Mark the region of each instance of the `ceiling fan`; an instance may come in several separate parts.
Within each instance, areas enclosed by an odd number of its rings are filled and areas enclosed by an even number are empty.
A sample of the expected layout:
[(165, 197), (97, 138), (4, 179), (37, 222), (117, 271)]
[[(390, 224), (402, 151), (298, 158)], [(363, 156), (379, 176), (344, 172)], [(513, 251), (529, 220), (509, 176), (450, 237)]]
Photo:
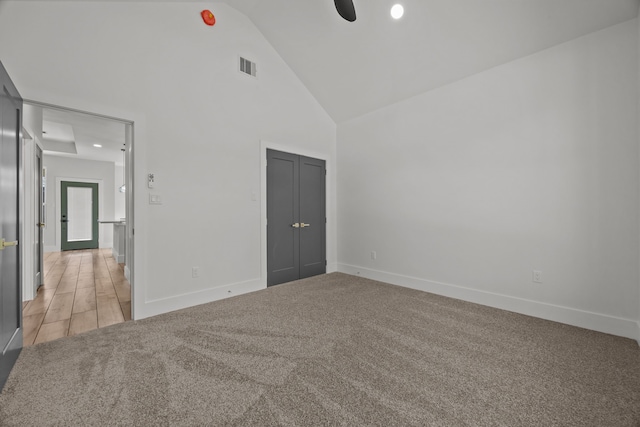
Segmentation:
[(356, 21), (356, 14), (354, 5), (352, 0), (334, 0), (336, 8), (341, 17), (350, 22)]

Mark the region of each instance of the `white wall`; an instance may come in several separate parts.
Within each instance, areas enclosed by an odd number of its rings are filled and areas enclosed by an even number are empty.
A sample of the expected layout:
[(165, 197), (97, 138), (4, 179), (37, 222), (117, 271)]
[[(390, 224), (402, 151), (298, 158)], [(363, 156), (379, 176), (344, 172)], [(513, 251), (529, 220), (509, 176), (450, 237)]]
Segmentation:
[[(100, 183), (98, 191), (99, 205), (99, 220), (113, 220), (115, 211), (114, 202), (114, 163), (110, 162), (86, 160), (44, 154), (43, 159), (43, 165), (47, 168), (46, 225), (44, 236), (45, 251), (59, 251), (61, 246), (60, 229), (60, 179), (83, 182), (87, 180), (94, 180)], [(101, 224), (99, 228), (99, 248), (111, 248), (113, 244), (113, 226), (109, 224)]]
[[(0, 5), (0, 57), (24, 97), (134, 121), (135, 193), (135, 222), (134, 317), (139, 318), (264, 287), (267, 279), (261, 275), (261, 160), (261, 140), (292, 148), (326, 155), (330, 171), (335, 170), (335, 124), (248, 19), (225, 4), (207, 3), (218, 19), (215, 27), (204, 26), (199, 15), (204, 3), (54, 2), (23, 2), (3, 1)], [(335, 197), (328, 200), (328, 263), (336, 265)], [(259, 63), (257, 81), (236, 71), (239, 53)], [(163, 205), (148, 205), (147, 172), (156, 174), (156, 186), (152, 193), (162, 196)], [(191, 266), (200, 266), (200, 279), (191, 279)], [(335, 172), (328, 175), (328, 189), (335, 189)], [(19, 32), (25, 36), (19, 39), (13, 36)]]
[[(338, 125), (338, 205), (340, 270), (590, 328), (636, 338), (639, 314), (638, 239), (639, 183), (638, 123), (638, 32), (636, 19), (521, 59)], [(542, 271), (543, 284), (532, 284), (533, 269)], [(376, 251), (378, 259), (372, 260), (371, 251)]]

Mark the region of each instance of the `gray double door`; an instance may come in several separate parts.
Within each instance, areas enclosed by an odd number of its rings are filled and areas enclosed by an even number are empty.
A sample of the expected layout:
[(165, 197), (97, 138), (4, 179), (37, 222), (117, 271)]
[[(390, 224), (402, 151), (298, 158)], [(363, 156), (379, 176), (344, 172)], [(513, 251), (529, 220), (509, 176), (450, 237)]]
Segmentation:
[(20, 156), (22, 109), (22, 100), (5, 69), (0, 62), (0, 240), (0, 387), (1, 391), (22, 348), (23, 337), (22, 333), (21, 290), (19, 238), (19, 181), (21, 160)]
[(273, 150), (267, 150), (267, 286), (274, 285), (326, 273), (326, 161)]

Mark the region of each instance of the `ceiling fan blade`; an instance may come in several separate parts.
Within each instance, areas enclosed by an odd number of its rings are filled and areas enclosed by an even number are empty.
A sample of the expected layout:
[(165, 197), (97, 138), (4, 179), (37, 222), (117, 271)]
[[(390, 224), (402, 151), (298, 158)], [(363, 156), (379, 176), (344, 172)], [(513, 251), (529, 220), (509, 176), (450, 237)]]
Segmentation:
[(354, 5), (352, 0), (334, 0), (336, 8), (341, 17), (348, 21), (352, 22), (356, 20), (356, 14)]

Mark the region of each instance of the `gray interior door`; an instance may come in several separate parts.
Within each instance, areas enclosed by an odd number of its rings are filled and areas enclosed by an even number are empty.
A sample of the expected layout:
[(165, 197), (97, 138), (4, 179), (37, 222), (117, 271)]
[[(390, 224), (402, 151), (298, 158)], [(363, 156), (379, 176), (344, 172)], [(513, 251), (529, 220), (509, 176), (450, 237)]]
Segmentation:
[(19, 178), (21, 171), (20, 148), (22, 108), (22, 99), (9, 77), (3, 65), (0, 62), (0, 228), (0, 352), (0, 391), (4, 385), (22, 347), (22, 316), (20, 268), (21, 260), (18, 248), (19, 230)]
[(300, 221), (300, 279), (326, 273), (326, 212), (325, 205), (326, 201), (325, 188), (326, 174), (325, 161), (307, 157), (300, 156), (299, 161)]
[(326, 256), (325, 161), (273, 150), (267, 150), (267, 285), (270, 286), (320, 274), (326, 273)]
[(44, 228), (45, 224), (44, 219), (44, 196), (45, 188), (43, 184), (43, 171), (42, 150), (36, 145), (36, 165), (34, 173), (34, 177), (36, 200), (35, 248), (35, 278), (34, 282), (36, 290), (39, 286), (43, 284), (43, 254), (44, 250), (43, 237)]

